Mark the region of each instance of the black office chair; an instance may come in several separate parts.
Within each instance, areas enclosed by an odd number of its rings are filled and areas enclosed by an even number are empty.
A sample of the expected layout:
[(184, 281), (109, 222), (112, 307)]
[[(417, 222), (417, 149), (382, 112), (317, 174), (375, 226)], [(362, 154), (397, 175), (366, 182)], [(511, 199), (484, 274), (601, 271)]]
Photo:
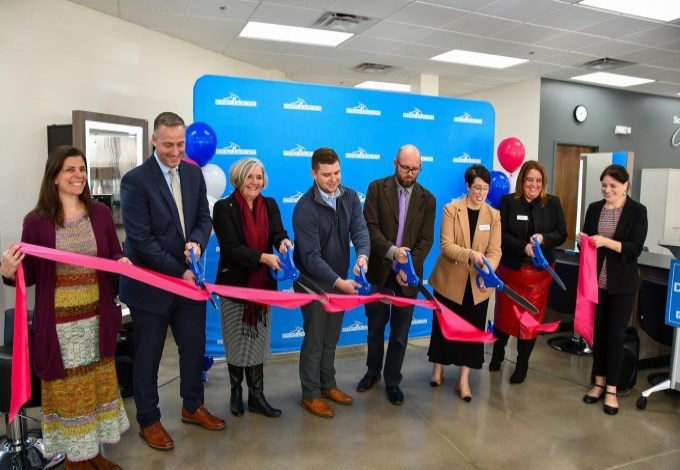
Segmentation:
[[(673, 340), (673, 328), (665, 323), (665, 318), (667, 294), (667, 284), (649, 279), (644, 279), (641, 283), (639, 292), (638, 303), (638, 311), (640, 326), (645, 333), (654, 340), (671, 348)], [(648, 380), (653, 386), (667, 379), (669, 374), (666, 372), (658, 372), (649, 375)], [(650, 366), (667, 365), (670, 363), (670, 355), (664, 355), (664, 356), (646, 361)]]
[[(554, 281), (551, 285), (548, 297), (548, 304), (551, 309), (562, 314), (569, 314), (574, 315), (575, 311), (578, 277), (578, 263), (557, 262), (555, 266), (555, 271), (565, 284), (566, 290), (562, 290)], [(548, 345), (559, 351), (577, 355), (591, 355), (592, 352), (585, 341), (578, 334), (574, 333), (569, 336), (556, 336), (548, 340)]]
[[(9, 419), (9, 412), (11, 397), (11, 368), (13, 351), (12, 338), (13, 340), (14, 309), (8, 309), (5, 313), (5, 344), (0, 347), (0, 414), (4, 414), (7, 434), (0, 442), (0, 469), (22, 470), (27, 469), (51, 469), (61, 464), (65, 458), (65, 454), (59, 454), (46, 459), (41, 430), (28, 430), (28, 420), (33, 419), (26, 416), (25, 408), (41, 406), (41, 392), (40, 381), (31, 368), (31, 398), (20, 410), (18, 415), (10, 424)], [(29, 312), (29, 322), (33, 313)]]

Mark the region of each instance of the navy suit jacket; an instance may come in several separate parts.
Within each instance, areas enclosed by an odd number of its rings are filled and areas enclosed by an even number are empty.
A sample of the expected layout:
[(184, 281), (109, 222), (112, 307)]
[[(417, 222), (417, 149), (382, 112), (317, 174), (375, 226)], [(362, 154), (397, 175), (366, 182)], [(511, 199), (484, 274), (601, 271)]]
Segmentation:
[[(121, 207), (126, 238), (124, 250), (126, 255), (135, 265), (175, 277), (181, 277), (187, 269), (184, 253), (185, 243), (189, 241), (198, 243), (204, 251), (211, 233), (212, 225), (203, 174), (199, 167), (182, 161), (178, 168), (180, 177), (186, 236), (183, 236), (178, 210), (170, 189), (158, 163), (153, 155), (141, 165), (125, 174), (121, 182)], [(175, 294), (154, 287), (125, 277), (121, 277), (120, 286), (120, 299), (129, 306), (152, 312), (162, 313), (166, 311), (174, 300)]]

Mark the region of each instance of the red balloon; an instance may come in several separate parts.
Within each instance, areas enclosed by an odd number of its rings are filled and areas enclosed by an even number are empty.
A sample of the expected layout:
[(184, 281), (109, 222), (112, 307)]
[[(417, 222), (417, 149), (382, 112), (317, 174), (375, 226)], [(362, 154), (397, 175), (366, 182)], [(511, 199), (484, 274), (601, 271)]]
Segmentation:
[(498, 159), (501, 165), (508, 173), (512, 173), (518, 169), (523, 163), (525, 156), (525, 148), (522, 142), (515, 137), (510, 137), (501, 141), (498, 146), (497, 153)]

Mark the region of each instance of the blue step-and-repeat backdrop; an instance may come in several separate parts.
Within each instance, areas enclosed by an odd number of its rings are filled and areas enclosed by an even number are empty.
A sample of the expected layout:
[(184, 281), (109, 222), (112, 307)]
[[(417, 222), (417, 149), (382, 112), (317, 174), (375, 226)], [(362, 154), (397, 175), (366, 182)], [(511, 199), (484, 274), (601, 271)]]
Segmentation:
[[(421, 151), (423, 169), (417, 181), (434, 193), (438, 201), (434, 246), (425, 264), (424, 277), (428, 277), (439, 253), (439, 235), (442, 209), (445, 204), (465, 193), (464, 171), (472, 163), (481, 163), (491, 170), (493, 163), (495, 116), (493, 107), (487, 102), (350, 88), (221, 76), (203, 76), (196, 81), (194, 89), (194, 122), (206, 122), (216, 131), (218, 142), (217, 151), (210, 163), (221, 168), (228, 179), (228, 168), (240, 158), (255, 157), (264, 162), (270, 183), (262, 193), (277, 200), (285, 227), (294, 242), (292, 214), (296, 201), (311, 187), (311, 155), (317, 147), (332, 147), (340, 156), (342, 184), (357, 191), (362, 199), (371, 180), (394, 173), (393, 161), (400, 146), (408, 143), (416, 145)], [(301, 311), (273, 308), (271, 346), (274, 353), (299, 350), (304, 335)], [(364, 307), (346, 312), (339, 345), (361, 344), (366, 342), (367, 326)], [(209, 303), (206, 355), (217, 357), (225, 355), (221, 338), (219, 314)], [(430, 335), (432, 311), (416, 307), (410, 332), (411, 337)], [(214, 282), (219, 256), (219, 246), (213, 234), (206, 252), (206, 280)], [(279, 282), (279, 289), (292, 291), (291, 282)], [(225, 197), (235, 189), (228, 184), (223, 194), (214, 197)]]

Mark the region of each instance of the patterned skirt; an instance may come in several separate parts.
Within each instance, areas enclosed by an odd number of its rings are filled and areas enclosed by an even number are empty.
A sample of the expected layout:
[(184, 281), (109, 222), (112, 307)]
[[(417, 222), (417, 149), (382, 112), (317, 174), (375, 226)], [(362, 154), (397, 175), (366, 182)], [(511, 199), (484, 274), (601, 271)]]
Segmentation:
[(270, 343), (271, 317), (271, 307), (268, 307), (263, 316), (263, 321), (257, 323), (257, 335), (253, 337), (244, 333), (242, 319), (244, 304), (220, 296), (220, 306), (222, 335), (227, 363), (233, 365), (241, 367), (247, 367), (264, 363), (271, 356)]

